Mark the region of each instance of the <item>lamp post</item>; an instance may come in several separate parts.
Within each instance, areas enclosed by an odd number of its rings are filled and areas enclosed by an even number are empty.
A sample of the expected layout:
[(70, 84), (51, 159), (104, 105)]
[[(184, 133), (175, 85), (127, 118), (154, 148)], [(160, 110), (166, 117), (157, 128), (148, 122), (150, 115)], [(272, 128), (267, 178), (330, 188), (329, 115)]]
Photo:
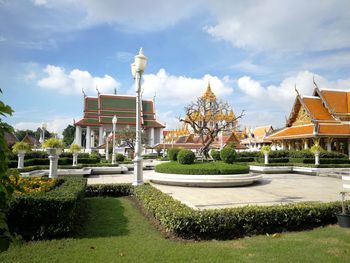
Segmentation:
[(109, 150), (108, 139), (110, 135), (111, 137), (111, 134), (108, 134), (107, 130), (106, 132), (105, 130), (104, 135), (106, 138), (106, 144), (105, 157), (108, 162), (109, 158)]
[(44, 149), (45, 135), (45, 131), (47, 127), (47, 124), (46, 123), (42, 123), (42, 127), (41, 125), (42, 131), (42, 149)]
[(115, 145), (115, 134), (116, 128), (117, 118), (115, 114), (112, 120), (113, 130), (113, 142), (112, 157), (112, 164), (115, 164), (116, 160)]
[(131, 66), (132, 75), (135, 81), (136, 99), (136, 137), (135, 148), (134, 169), (134, 178), (133, 185), (135, 186), (142, 185), (143, 183), (142, 159), (141, 154), (141, 118), (140, 120), (141, 112), (141, 99), (140, 95), (141, 91), (141, 78), (147, 63), (147, 57), (143, 53), (143, 49), (141, 48), (138, 55), (134, 56), (134, 62)]

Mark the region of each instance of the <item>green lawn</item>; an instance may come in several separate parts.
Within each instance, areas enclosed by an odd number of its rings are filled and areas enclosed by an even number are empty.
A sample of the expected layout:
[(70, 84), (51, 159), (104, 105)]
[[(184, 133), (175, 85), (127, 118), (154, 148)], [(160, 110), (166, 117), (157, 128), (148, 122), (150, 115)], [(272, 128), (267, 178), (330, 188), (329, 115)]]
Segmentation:
[(0, 254), (0, 262), (107, 262), (238, 262), (350, 262), (350, 230), (332, 226), (311, 231), (298, 232), (278, 235), (274, 237), (260, 236), (230, 241), (200, 241), (202, 242), (171, 240), (164, 238), (134, 206), (128, 198), (92, 198), (87, 200), (89, 215), (80, 234), (73, 238), (47, 241), (30, 242), (20, 247), (13, 247), (8, 251)]

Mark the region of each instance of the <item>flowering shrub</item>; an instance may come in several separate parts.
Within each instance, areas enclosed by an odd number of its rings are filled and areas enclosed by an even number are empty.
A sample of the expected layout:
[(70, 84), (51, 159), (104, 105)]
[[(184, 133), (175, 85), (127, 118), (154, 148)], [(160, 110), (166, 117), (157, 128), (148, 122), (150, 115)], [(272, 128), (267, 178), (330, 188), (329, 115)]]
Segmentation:
[(46, 192), (50, 191), (60, 184), (60, 180), (52, 178), (34, 177), (27, 178), (25, 177), (20, 177), (15, 175), (11, 175), (10, 180), (16, 187), (15, 193), (21, 195), (21, 194)]

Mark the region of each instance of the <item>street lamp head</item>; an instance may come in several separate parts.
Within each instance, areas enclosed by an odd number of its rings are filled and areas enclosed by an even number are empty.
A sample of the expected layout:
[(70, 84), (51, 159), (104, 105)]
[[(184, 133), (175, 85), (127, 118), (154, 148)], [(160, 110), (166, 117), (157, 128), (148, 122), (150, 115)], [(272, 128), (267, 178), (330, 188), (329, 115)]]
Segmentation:
[(47, 127), (47, 123), (42, 123), (42, 129), (46, 129)]
[(147, 62), (147, 58), (143, 53), (143, 49), (141, 48), (139, 52), (139, 54), (134, 57), (135, 71), (138, 72), (143, 72), (146, 66)]
[(117, 122), (117, 118), (115, 114), (112, 120), (112, 124), (114, 124), (114, 126)]

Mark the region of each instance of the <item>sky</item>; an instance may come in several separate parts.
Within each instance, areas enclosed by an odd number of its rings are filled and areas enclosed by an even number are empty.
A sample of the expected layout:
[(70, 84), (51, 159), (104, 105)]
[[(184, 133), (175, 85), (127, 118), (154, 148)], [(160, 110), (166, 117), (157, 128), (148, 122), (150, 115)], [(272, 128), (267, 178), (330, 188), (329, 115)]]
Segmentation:
[(130, 0), (0, 0), (0, 87), (3, 92), (0, 99), (15, 109), (14, 115), (4, 120), (18, 129), (37, 129), (43, 122), (48, 123), (48, 131), (60, 133), (69, 124), (83, 116), (83, 101), (82, 88), (88, 96), (96, 96), (96, 85), (102, 93), (112, 93), (116, 88), (118, 94), (135, 94), (130, 66), (141, 46), (149, 60), (142, 81), (143, 99), (155, 98), (157, 119), (166, 124), (168, 129), (179, 127), (178, 119), (184, 112), (184, 107), (204, 92), (209, 82), (217, 97), (230, 103), (237, 115), (244, 110), (244, 116), (239, 122), (241, 128), (268, 125), (279, 128), (284, 126), (296, 96), (295, 85), (301, 95), (313, 95), (313, 77), (320, 88), (350, 89), (350, 0), (312, 0), (263, 0), (257, 1), (241, 0), (180, 0), (174, 1), (150, 0), (146, 1)]

